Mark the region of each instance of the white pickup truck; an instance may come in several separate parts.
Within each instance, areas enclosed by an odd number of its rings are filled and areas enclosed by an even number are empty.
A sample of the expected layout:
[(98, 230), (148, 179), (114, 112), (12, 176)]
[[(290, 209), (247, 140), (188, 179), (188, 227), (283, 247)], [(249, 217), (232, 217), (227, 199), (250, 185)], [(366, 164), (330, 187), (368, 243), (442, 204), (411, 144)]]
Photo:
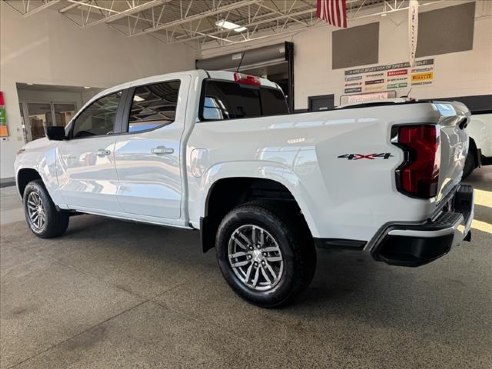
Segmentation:
[(439, 258), (464, 239), (468, 240), (473, 213), (473, 189), (460, 183), (469, 139), (464, 129), (469, 121), (469, 111), (462, 103), (432, 102), (353, 107), (317, 113), (289, 114), (285, 98), (279, 86), (265, 79), (231, 72), (210, 72), (198, 70), (148, 78), (120, 85), (102, 92), (88, 102), (66, 127), (48, 127), (46, 138), (33, 141), (20, 150), (15, 163), (18, 190), (22, 197), (28, 226), (38, 236), (44, 238), (60, 236), (66, 231), (71, 213), (86, 213), (155, 224), (200, 230), (203, 252), (215, 247), (220, 268), (227, 282), (244, 299), (259, 306), (272, 307), (290, 302), (313, 279), (316, 263), (316, 247), (360, 250), (371, 254), (375, 260), (394, 265), (418, 266)]

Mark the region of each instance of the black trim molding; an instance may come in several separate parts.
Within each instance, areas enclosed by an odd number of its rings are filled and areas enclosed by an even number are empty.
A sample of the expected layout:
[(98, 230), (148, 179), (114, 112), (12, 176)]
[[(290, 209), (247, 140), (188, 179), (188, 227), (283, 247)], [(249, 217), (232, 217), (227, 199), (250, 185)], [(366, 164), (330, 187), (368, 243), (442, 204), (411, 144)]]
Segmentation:
[(12, 186), (15, 186), (15, 178), (13, 177), (10, 177), (6, 178), (1, 178), (0, 181), (0, 188)]
[(324, 249), (337, 249), (362, 250), (367, 243), (366, 241), (347, 239), (325, 238), (314, 238), (314, 242), (316, 247)]

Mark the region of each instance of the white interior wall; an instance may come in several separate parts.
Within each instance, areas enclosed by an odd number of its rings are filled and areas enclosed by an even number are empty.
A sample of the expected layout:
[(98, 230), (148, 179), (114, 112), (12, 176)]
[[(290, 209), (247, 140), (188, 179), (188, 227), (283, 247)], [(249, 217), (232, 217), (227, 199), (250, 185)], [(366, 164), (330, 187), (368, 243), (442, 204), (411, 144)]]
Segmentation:
[[(415, 98), (429, 98), (488, 94), (492, 94), (492, 19), (490, 11), (488, 16), (479, 13), (484, 9), (477, 5), (476, 14), (473, 50), (426, 57), (424, 59), (434, 57), (434, 80), (432, 84), (427, 86), (413, 86), (411, 96)], [(335, 94), (335, 101), (337, 105), (344, 89), (344, 69), (331, 70), (332, 49), (331, 36), (332, 29), (324, 27), (300, 34), (294, 37), (295, 49), (295, 103), (296, 109), (307, 109), (308, 96), (317, 95)], [(358, 22), (357, 25), (369, 23), (376, 21), (380, 21), (379, 56), (379, 62), (374, 65), (398, 63), (408, 61), (408, 45), (407, 38), (408, 32), (407, 11), (391, 13), (387, 17), (366, 18)], [(453, 5), (457, 5), (457, 1), (441, 1)], [(430, 6), (421, 9), (426, 11), (431, 10)]]
[[(233, 45), (226, 48), (209, 48), (201, 52), (200, 58), (207, 58), (277, 43), (283, 41), (294, 42), (295, 102), (295, 109), (306, 109), (308, 105), (308, 96), (318, 95), (335, 94), (335, 101), (337, 105), (344, 89), (344, 69), (332, 70), (332, 33), (336, 28), (321, 22), (317, 26), (295, 32), (291, 35), (265, 38), (261, 40)], [(469, 51), (432, 56), (435, 60), (434, 83), (429, 86), (417, 86), (412, 89), (411, 96), (417, 98), (427, 98), (472, 95), (492, 94), (492, 0), (477, 0), (473, 50)], [(379, 61), (376, 65), (405, 62), (409, 60), (407, 34), (408, 30), (407, 9), (389, 14), (385, 17), (373, 16), (349, 21), (349, 26), (356, 26), (380, 21), (379, 52)], [(428, 11), (469, 2), (469, 0), (443, 0), (427, 6), (421, 6), (420, 12)], [(363, 16), (368, 12), (362, 11), (358, 15)]]
[(64, 91), (66, 92), (59, 91), (39, 90), (17, 89), (19, 102), (31, 102), (48, 103), (52, 102), (57, 103), (75, 103), (78, 110), (81, 108), (84, 102), (82, 92), (78, 92)]
[(103, 88), (127, 81), (147, 76), (182, 70), (194, 69), (195, 51), (187, 46), (179, 45), (168, 46), (150, 36), (128, 38), (104, 24), (83, 30), (72, 22), (55, 11), (48, 9), (34, 16), (25, 18), (2, 1), (0, 5), (0, 24), (1, 28), (0, 47), (0, 89), (4, 94), (10, 138), (0, 141), (0, 155), (1, 161), (0, 170), (2, 179), (14, 176), (13, 164), (17, 150), (23, 145), (23, 138), (16, 83), (21, 82), (52, 85), (89, 86)]

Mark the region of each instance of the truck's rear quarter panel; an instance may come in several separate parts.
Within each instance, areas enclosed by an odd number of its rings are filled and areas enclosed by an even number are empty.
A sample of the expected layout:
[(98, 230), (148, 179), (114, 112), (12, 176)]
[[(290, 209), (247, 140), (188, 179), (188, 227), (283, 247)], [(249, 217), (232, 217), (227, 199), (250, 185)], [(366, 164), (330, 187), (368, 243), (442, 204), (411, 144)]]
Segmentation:
[[(207, 194), (214, 182), (222, 178), (235, 177), (252, 177), (274, 179), (281, 183), (291, 191), (304, 214), (314, 237), (349, 239), (369, 241), (381, 226), (388, 222), (400, 221), (404, 222), (425, 220), (435, 209), (435, 199), (425, 200), (412, 198), (398, 192), (395, 183), (395, 170), (404, 160), (403, 151), (391, 142), (391, 127), (397, 124), (420, 123), (437, 123), (441, 116), (431, 103), (421, 103), (336, 110), (332, 111), (236, 120), (197, 123), (189, 140), (187, 153), (190, 207), (190, 220), (197, 225), (204, 212)], [(357, 159), (348, 160), (351, 154), (363, 155)], [(370, 154), (384, 154), (376, 157)]]

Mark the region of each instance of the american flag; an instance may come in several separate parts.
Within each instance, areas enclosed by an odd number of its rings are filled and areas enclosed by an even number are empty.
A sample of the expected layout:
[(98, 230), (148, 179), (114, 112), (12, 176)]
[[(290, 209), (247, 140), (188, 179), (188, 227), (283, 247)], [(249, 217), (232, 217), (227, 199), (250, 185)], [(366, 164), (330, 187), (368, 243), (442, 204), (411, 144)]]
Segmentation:
[(333, 26), (343, 28), (347, 28), (347, 21), (346, 0), (317, 0), (317, 17), (324, 20)]

